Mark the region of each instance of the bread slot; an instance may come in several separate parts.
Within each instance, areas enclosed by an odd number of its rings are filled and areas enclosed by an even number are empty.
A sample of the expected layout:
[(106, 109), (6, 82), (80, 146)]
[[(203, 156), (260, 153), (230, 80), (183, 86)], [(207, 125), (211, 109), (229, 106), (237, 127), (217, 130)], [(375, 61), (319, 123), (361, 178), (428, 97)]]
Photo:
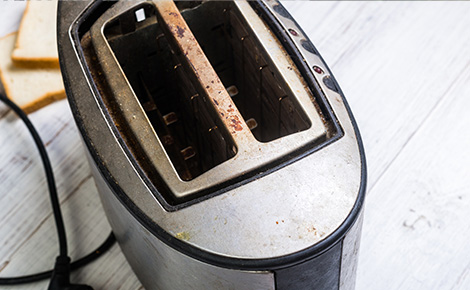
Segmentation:
[(229, 133), (211, 102), (214, 97), (197, 78), (191, 70), (191, 66), (181, 48), (174, 44), (170, 32), (151, 5), (123, 15), (106, 26), (105, 33), (110, 46), (134, 92), (141, 104), (152, 126), (163, 145), (168, 156), (181, 179), (185, 181), (191, 180), (236, 155), (237, 149)]
[(166, 201), (171, 204), (180, 204), (217, 193), (233, 185), (246, 183), (266, 173), (266, 168), (284, 166), (289, 159), (300, 155), (327, 140), (327, 128), (316, 105), (315, 97), (300, 71), (277, 37), (273, 34), (250, 2), (240, 1), (177, 2), (162, 0), (151, 2), (118, 2), (99, 18), (82, 37), (81, 42), (94, 83), (110, 117), (136, 161)]
[[(251, 120), (250, 124), (258, 124), (250, 127), (253, 134), (258, 141), (267, 142), (308, 129), (312, 124), (298, 102), (297, 97), (288, 84), (266, 48), (260, 41), (258, 31), (265, 28), (244, 17), (231, 1), (208, 1), (201, 4), (194, 3), (194, 7), (185, 10), (181, 13), (225, 87), (238, 92), (231, 97), (245, 120)], [(283, 67), (284, 70), (295, 70), (295, 65), (289, 67)]]

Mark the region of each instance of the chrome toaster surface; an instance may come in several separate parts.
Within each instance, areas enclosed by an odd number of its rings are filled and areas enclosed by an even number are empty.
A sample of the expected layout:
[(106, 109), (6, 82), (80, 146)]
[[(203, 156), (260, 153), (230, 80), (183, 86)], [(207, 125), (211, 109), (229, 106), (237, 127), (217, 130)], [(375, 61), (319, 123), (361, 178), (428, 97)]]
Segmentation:
[(124, 254), (146, 289), (354, 289), (366, 180), (365, 158), (358, 130), (342, 92), (324, 61), (303, 31), (278, 1), (175, 1), (81, 1), (61, 2), (59, 6), (58, 40), (61, 65), (68, 98), (83, 139), (104, 208)]

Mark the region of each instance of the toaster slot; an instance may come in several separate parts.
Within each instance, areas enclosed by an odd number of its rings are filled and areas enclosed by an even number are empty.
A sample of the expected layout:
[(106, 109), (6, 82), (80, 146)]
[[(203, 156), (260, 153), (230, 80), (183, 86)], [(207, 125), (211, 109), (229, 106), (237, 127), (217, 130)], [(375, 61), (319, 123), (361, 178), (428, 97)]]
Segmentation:
[[(261, 142), (267, 142), (298, 132), (308, 129), (311, 125), (309, 119), (297, 101), (297, 97), (282, 76), (282, 72), (275, 66), (267, 49), (263, 46), (258, 38), (257, 29), (265, 29), (265, 27), (251, 23), (236, 9), (231, 1), (208, 1), (189, 9), (183, 10), (182, 14), (215, 70), (226, 88), (230, 88), (234, 92), (230, 94), (234, 102), (257, 140)], [(295, 70), (295, 65), (281, 68), (285, 70)]]
[(316, 97), (323, 93), (304, 79), (310, 76), (296, 66), (296, 62), (254, 8), (246, 1), (181, 1), (160, 0), (151, 2), (118, 1), (92, 25), (89, 33), (84, 33), (81, 42), (92, 77), (105, 106), (104, 110), (115, 125), (115, 133), (143, 178), (149, 180), (149, 185), (155, 187), (155, 196), (164, 200), (163, 205), (176, 206), (218, 194), (228, 189), (251, 181), (280, 168), (294, 160), (311, 153), (332, 140), (329, 128), (335, 118), (324, 118)]
[(133, 11), (129, 11), (107, 26), (105, 32), (108, 42), (124, 73), (155, 131), (164, 147), (165, 151), (182, 180), (187, 181), (192, 179), (231, 158), (236, 154), (237, 148), (226, 128), (221, 122), (217, 113), (209, 102), (208, 96), (201, 88), (200, 84), (195, 82), (182, 51), (170, 45), (167, 32), (163, 30), (152, 6), (144, 6)]

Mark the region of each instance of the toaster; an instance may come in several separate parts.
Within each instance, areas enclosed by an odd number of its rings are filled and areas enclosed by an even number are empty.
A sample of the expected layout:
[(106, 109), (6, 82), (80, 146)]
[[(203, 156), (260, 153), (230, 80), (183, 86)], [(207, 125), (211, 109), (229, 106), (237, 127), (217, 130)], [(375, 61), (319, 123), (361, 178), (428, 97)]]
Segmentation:
[(354, 289), (366, 185), (366, 163), (359, 132), (350, 109), (334, 77), (317, 50), (283, 5), (276, 0), (243, 1), (89, 1), (60, 1), (58, 9), (58, 42), (60, 62), (67, 96), (84, 144), (104, 210), (124, 255), (145, 289)]

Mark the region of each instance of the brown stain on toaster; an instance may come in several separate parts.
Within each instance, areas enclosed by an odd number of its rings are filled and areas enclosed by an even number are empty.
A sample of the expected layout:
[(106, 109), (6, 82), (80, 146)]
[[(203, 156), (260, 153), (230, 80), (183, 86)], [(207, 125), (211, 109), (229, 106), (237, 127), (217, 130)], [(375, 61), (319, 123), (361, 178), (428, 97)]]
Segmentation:
[(232, 100), (194, 36), (173, 1), (163, 0), (155, 1), (156, 8), (160, 13), (162, 22), (166, 27), (168, 32), (172, 35), (176, 45), (178, 46), (188, 65), (195, 75), (201, 86), (202, 92), (211, 102), (219, 115), (223, 116), (222, 120), (231, 133), (236, 135), (240, 134), (246, 137), (245, 135), (251, 133), (249, 129), (244, 122), (242, 117)]
[(232, 125), (231, 123), (232, 128), (236, 131), (240, 131), (243, 130), (242, 123), (236, 115), (231, 118)]
[(185, 34), (186, 29), (178, 25), (176, 27), (176, 33), (179, 38), (183, 38), (184, 36), (184, 32)]

